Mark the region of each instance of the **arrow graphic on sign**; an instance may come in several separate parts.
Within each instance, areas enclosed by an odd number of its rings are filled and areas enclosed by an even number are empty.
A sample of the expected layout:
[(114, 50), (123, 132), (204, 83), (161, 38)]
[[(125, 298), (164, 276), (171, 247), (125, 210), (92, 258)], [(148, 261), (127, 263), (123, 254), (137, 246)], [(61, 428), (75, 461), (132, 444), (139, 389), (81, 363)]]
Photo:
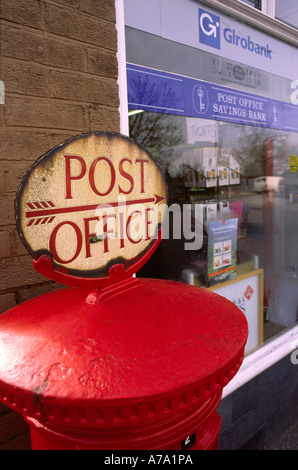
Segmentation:
[(93, 210), (100, 209), (106, 209), (112, 207), (118, 208), (121, 207), (139, 204), (143, 204), (152, 203), (157, 204), (166, 198), (156, 195), (155, 193), (153, 198), (142, 199), (127, 201), (121, 201), (109, 203), (87, 205), (75, 206), (71, 207), (57, 208), (52, 201), (45, 201), (29, 203), (26, 203), (31, 210), (26, 212), (26, 218), (30, 219), (27, 226), (36, 225), (42, 225), (50, 223), (54, 220), (56, 215), (76, 212), (80, 212)]

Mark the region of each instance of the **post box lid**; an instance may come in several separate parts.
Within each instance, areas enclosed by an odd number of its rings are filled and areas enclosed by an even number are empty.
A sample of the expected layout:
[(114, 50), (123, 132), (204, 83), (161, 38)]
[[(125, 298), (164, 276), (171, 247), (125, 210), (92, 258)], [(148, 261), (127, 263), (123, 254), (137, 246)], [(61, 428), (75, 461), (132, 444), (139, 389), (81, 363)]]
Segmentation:
[[(245, 316), (234, 304), (220, 296), (203, 289), (170, 281), (133, 278), (101, 292), (97, 290), (91, 292), (83, 288), (64, 288), (36, 298), (19, 305), (0, 316), (0, 399), (21, 412), (25, 409), (27, 415), (42, 417), (44, 412), (55, 423), (64, 421), (72, 425), (89, 427), (91, 420), (98, 419), (98, 425), (116, 425), (122, 422), (130, 422), (133, 416), (144, 419), (171, 411), (176, 411), (219, 390), (227, 384), (238, 370), (242, 361), (247, 337), (247, 322)], [(83, 411), (84, 419), (80, 421)]]

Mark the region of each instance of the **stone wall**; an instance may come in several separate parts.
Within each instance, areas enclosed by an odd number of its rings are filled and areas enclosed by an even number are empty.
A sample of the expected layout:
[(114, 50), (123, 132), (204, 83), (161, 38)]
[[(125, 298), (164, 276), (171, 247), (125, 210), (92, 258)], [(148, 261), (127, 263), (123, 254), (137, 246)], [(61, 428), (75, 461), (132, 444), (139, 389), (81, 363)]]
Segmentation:
[[(73, 136), (93, 130), (119, 132), (119, 96), (118, 92), (117, 36), (115, 25), (115, 0), (0, 0), (0, 39), (1, 43), (0, 76), (5, 88), (5, 104), (0, 104), (0, 268), (0, 313), (22, 302), (60, 286), (48, 280), (34, 271), (31, 258), (20, 241), (15, 225), (14, 198), (22, 177), (31, 164), (51, 148)], [(28, 445), (28, 429), (26, 423), (7, 408), (0, 404), (0, 448), (21, 448)]]

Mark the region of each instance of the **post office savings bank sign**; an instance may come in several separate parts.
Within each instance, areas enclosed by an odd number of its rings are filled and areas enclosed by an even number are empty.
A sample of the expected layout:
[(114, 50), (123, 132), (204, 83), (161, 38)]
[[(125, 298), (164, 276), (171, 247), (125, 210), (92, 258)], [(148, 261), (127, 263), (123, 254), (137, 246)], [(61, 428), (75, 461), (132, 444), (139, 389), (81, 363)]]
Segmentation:
[[(292, 104), (246, 92), (192, 78), (143, 67), (133, 64), (127, 64), (128, 104), (131, 109), (140, 109), (154, 112), (201, 118), (254, 126), (298, 132), (298, 106)], [(154, 89), (154, 100), (150, 91)]]

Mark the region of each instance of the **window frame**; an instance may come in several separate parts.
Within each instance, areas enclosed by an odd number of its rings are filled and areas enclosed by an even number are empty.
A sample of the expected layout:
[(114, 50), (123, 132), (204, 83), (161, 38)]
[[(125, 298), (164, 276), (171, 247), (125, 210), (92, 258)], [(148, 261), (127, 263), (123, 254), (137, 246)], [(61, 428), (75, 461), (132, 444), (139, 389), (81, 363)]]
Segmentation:
[[(261, 8), (259, 9), (251, 5), (251, 8), (255, 9), (262, 12), (262, 13), (267, 15), (273, 18), (275, 18), (275, 0), (261, 0)], [(245, 0), (237, 0), (246, 5), (248, 4), (243, 1)]]
[[(260, 8), (259, 8), (255, 5), (249, 4), (244, 0), (239, 0), (251, 7), (256, 9), (260, 11), (262, 10), (263, 3), (262, 0), (258, 0), (258, 2), (261, 2)], [(247, 0), (250, 1), (252, 3), (254, 2), (255, 4), (255, 0)]]
[(274, 18), (275, 18), (275, 0), (262, 0), (262, 10), (261, 8), (262, 13), (266, 14), (271, 17)]

